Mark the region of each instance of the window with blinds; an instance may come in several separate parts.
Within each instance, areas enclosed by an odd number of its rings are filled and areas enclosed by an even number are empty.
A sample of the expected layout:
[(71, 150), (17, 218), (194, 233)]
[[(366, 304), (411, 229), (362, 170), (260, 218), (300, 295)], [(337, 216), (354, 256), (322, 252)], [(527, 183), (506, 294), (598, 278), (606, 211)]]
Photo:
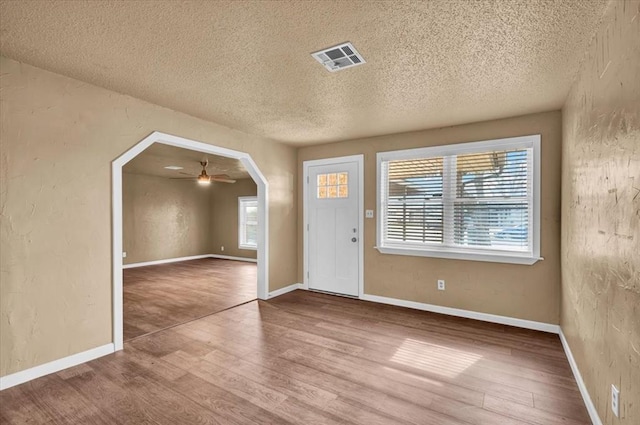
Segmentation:
[(239, 248), (257, 250), (258, 208), (257, 197), (238, 197), (238, 221), (239, 227), (238, 232)]
[(515, 138), (382, 153), (378, 153), (379, 210), (378, 249), (385, 253), (508, 262), (531, 264), (539, 259), (539, 210), (538, 199), (539, 163), (539, 135)]

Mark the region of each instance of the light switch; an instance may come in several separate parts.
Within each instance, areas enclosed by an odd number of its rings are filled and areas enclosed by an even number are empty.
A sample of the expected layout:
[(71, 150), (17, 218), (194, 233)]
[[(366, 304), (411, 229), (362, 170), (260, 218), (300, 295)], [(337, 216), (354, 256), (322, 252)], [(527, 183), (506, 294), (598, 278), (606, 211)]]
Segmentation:
[(366, 218), (373, 218), (374, 216), (374, 211), (372, 210), (366, 210)]

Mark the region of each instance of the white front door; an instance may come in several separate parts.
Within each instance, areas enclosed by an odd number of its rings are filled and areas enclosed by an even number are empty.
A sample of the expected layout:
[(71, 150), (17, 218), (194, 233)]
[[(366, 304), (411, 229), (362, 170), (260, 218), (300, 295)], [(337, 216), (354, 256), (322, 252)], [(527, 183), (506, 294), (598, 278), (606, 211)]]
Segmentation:
[(359, 296), (359, 257), (360, 245), (359, 181), (360, 165), (358, 161), (341, 162), (337, 159), (328, 165), (324, 160), (322, 165), (307, 166), (308, 188), (305, 208), (307, 212), (308, 232), (308, 250), (307, 255), (308, 287), (312, 289), (353, 296)]

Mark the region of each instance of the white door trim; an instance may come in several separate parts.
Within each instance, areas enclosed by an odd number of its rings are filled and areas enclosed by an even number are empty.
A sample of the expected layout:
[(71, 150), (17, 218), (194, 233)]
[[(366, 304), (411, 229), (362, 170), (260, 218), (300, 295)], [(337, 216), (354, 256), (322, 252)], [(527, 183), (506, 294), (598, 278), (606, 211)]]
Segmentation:
[(314, 160), (308, 160), (303, 162), (303, 282), (301, 289), (309, 289), (309, 261), (308, 257), (309, 251), (308, 229), (309, 229), (308, 207), (309, 185), (309, 167), (334, 164), (346, 162), (357, 162), (358, 166), (358, 262), (358, 298), (362, 298), (364, 294), (364, 255), (363, 251), (364, 219), (364, 154), (355, 155)]
[(123, 349), (123, 271), (122, 254), (123, 250), (122, 193), (122, 167), (153, 143), (159, 143), (215, 155), (239, 159), (257, 185), (258, 209), (257, 294), (259, 299), (268, 299), (269, 236), (268, 229), (268, 182), (249, 154), (155, 131), (112, 162), (112, 267), (113, 289), (113, 342), (116, 351)]

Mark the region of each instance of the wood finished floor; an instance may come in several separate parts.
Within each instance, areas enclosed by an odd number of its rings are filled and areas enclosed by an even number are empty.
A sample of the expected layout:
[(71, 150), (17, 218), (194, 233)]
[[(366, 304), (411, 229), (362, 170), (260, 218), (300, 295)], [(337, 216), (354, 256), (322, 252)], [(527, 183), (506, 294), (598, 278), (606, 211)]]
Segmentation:
[(253, 300), (257, 298), (256, 263), (207, 258), (204, 259), (127, 269), (123, 270), (124, 314), (124, 340), (126, 341), (145, 334), (179, 324)]
[(509, 425), (586, 424), (590, 421), (557, 336), (543, 333), (298, 290), (266, 302), (258, 300), (126, 343), (124, 351), (0, 392), (0, 422), (14, 424), (306, 424), (425, 424), (442, 425), (465, 424)]

